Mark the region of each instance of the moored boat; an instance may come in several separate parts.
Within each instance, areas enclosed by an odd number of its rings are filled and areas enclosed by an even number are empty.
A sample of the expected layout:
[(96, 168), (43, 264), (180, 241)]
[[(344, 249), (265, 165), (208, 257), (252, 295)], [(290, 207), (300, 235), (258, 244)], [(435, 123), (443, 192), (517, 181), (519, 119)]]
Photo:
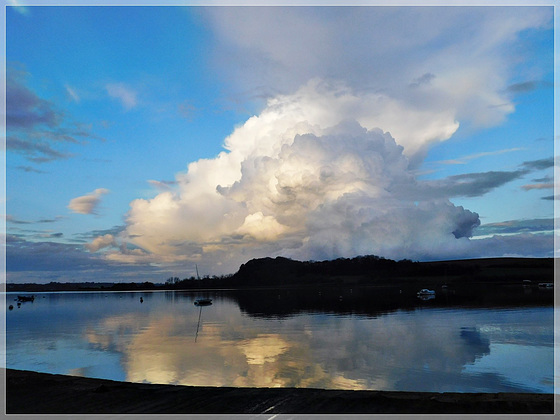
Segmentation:
[(422, 289), (417, 292), (418, 297), (419, 296), (433, 296), (435, 295), (435, 291), (434, 290), (426, 289)]
[(417, 292), (417, 297), (422, 300), (425, 301), (435, 299), (436, 292), (434, 290), (426, 289), (422, 289)]
[(194, 305), (199, 306), (207, 306), (212, 304), (212, 299), (210, 298), (199, 298), (194, 301)]

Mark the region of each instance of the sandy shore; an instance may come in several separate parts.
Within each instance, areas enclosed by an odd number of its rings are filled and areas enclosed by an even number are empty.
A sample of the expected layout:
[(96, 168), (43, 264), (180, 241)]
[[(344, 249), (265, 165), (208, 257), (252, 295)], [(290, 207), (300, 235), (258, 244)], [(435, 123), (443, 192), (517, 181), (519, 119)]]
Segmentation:
[(495, 393), (489, 394), (352, 391), (305, 389), (238, 388), (224, 387), (196, 387), (131, 383), (6, 369), (6, 414), (13, 414), (186, 414), (256, 414), (260, 413), (275, 414), (281, 413), (320, 414), (395, 414), (399, 413), (434, 414), (554, 414), (554, 394), (529, 394)]

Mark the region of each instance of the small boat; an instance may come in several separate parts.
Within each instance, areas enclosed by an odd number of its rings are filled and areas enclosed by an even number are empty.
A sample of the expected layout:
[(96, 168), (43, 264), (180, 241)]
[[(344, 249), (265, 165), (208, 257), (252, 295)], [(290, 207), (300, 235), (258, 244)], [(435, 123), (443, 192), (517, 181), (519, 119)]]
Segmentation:
[(552, 283), (539, 283), (538, 286), (540, 288), (553, 288), (554, 286), (554, 284)]
[(199, 306), (207, 306), (212, 304), (212, 299), (208, 298), (199, 298), (201, 299), (197, 299), (194, 301), (194, 305)]
[(32, 296), (19, 296), (18, 294), (17, 299), (17, 301), (20, 302), (29, 302), (27, 301), (33, 302), (35, 298), (32, 294)]
[(416, 293), (418, 294), (416, 295), (421, 296), (435, 296), (435, 291), (433, 290), (426, 289), (422, 289)]

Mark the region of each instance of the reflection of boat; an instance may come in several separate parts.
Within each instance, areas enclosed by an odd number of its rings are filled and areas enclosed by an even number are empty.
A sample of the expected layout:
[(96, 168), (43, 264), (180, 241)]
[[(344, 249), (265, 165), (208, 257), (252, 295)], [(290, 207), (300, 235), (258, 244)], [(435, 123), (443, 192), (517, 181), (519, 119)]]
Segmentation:
[(422, 296), (435, 296), (435, 291), (433, 290), (425, 289), (421, 289), (421, 290), (417, 292), (417, 294), (419, 297)]
[(20, 302), (26, 302), (28, 301), (33, 302), (35, 297), (33, 295), (31, 296), (19, 296), (18, 294), (17, 299), (17, 301)]
[(201, 321), (202, 307), (212, 305), (212, 299), (208, 298), (199, 298), (194, 301), (194, 305), (195, 305), (200, 307), (198, 319), (197, 328), (195, 336), (195, 343), (196, 343), (200, 326)]
[(201, 299), (197, 299), (194, 301), (194, 305), (199, 306), (207, 306), (212, 304), (212, 299), (210, 298), (199, 298)]

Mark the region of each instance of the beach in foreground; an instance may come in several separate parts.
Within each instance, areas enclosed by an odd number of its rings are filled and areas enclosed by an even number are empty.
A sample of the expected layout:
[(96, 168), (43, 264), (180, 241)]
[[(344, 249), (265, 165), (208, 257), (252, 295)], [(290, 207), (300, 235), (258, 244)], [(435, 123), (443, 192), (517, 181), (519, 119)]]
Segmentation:
[(6, 369), (6, 414), (232, 414), (277, 414), (281, 413), (318, 414), (407, 414), (554, 414), (554, 394), (491, 393), (487, 394), (459, 393), (431, 393), (409, 392), (322, 390), (315, 389), (275, 388), (198, 387), (133, 383)]

